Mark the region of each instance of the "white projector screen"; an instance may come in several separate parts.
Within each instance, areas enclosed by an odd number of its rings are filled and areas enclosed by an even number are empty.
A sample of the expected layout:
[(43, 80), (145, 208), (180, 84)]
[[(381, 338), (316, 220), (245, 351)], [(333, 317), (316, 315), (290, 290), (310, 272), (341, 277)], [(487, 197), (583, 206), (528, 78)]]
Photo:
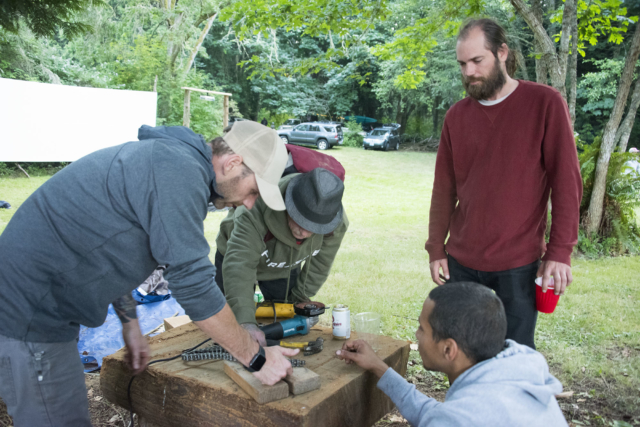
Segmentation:
[(139, 127), (144, 124), (155, 127), (156, 117), (157, 93), (147, 92), (79, 87), (48, 84), (0, 78), (0, 162), (70, 162), (96, 150), (136, 140)]

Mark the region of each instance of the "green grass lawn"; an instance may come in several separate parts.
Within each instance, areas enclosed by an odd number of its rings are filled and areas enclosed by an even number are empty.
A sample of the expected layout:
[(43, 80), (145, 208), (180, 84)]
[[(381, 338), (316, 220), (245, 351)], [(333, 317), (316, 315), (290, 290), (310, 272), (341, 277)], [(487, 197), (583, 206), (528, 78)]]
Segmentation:
[[(382, 315), (384, 334), (413, 341), (419, 313), (424, 299), (433, 287), (428, 270), (428, 257), (423, 245), (427, 237), (428, 213), (436, 154), (405, 152), (375, 152), (342, 147), (327, 152), (342, 162), (347, 172), (344, 205), (350, 221), (350, 227), (327, 282), (315, 299), (330, 305), (341, 303), (349, 305), (352, 313), (375, 311)], [(640, 257), (621, 257), (598, 260), (573, 259), (574, 282), (566, 295), (562, 297), (555, 314), (540, 314), (536, 338), (540, 351), (547, 356), (553, 372), (563, 382), (565, 389), (577, 391), (570, 410), (564, 407), (566, 413), (573, 411), (576, 420), (593, 425), (603, 425), (613, 418), (631, 417), (626, 420), (640, 419)], [(9, 201), (16, 209), (47, 177), (28, 178), (0, 178), (0, 199)], [(212, 247), (211, 259), (215, 251), (215, 237), (224, 213), (212, 213), (205, 222), (205, 233)], [(0, 211), (0, 232), (4, 229), (15, 209)], [(422, 369), (418, 366), (412, 368), (412, 374)]]

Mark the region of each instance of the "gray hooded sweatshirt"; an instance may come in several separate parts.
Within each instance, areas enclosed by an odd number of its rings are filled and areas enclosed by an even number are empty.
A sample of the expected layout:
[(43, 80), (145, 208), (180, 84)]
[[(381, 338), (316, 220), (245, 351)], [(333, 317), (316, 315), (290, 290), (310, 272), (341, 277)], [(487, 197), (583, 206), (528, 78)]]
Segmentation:
[(34, 192), (17, 211), (0, 237), (0, 334), (17, 339), (34, 342), (60, 342), (73, 340), (78, 334), (79, 324), (95, 328), (104, 322), (110, 302), (129, 293), (146, 279), (158, 265), (167, 265), (166, 276), (174, 296), (193, 320), (203, 320), (223, 309), (226, 300), (213, 280), (215, 269), (208, 257), (210, 248), (202, 230), (215, 180), (211, 151), (201, 136), (184, 127), (156, 127), (142, 126), (139, 131), (139, 140), (97, 151), (82, 158), (61, 170)]
[(507, 339), (505, 349), (493, 358), (474, 365), (456, 379), (447, 393), (444, 404), (424, 395), (392, 369), (390, 367), (379, 381), (377, 386), (392, 399), (403, 416), (414, 426), (426, 427), (443, 426), (531, 427), (537, 426), (544, 427), (568, 426), (555, 398), (562, 390), (562, 384), (550, 374), (544, 356), (528, 347)]

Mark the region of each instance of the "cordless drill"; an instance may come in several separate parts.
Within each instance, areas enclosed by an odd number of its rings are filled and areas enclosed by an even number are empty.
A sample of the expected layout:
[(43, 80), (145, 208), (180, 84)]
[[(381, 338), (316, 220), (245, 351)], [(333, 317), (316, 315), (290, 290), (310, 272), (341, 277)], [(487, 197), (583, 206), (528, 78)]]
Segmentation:
[(319, 316), (325, 312), (325, 308), (324, 304), (317, 302), (306, 302), (295, 304), (294, 309), (296, 314), (293, 318), (284, 320), (260, 327), (264, 333), (266, 339), (273, 340), (280, 340), (287, 337), (299, 334), (304, 335), (308, 334), (310, 329), (319, 322)]

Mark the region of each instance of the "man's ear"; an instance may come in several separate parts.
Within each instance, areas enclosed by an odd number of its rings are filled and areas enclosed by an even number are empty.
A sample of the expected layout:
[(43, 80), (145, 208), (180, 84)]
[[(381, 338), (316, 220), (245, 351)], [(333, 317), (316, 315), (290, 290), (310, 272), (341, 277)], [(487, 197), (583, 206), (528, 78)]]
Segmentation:
[(501, 62), (506, 62), (509, 52), (509, 48), (507, 44), (505, 43), (503, 43), (498, 50), (498, 55)]
[(448, 339), (443, 340), (442, 353), (443, 358), (449, 362), (451, 362), (455, 360), (460, 350), (455, 340), (451, 338), (446, 338)]
[(229, 154), (224, 157), (222, 171), (223, 175), (227, 175), (231, 173), (238, 168), (242, 166), (243, 160), (242, 156), (235, 154)]

